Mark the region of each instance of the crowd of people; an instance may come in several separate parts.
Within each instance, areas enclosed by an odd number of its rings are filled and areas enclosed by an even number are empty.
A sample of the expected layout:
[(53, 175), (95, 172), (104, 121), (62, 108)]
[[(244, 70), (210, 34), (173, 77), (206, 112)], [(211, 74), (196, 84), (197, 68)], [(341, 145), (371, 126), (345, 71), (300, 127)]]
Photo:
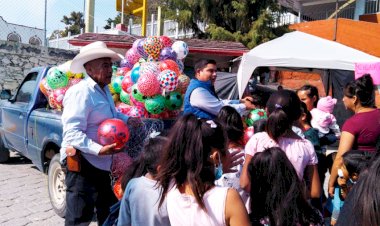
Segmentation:
[[(68, 91), (65, 97), (62, 119), (64, 132), (61, 154), (63, 164), (68, 164), (65, 159), (80, 155), (80, 170), (68, 169), (66, 180), (67, 188), (65, 225), (88, 225), (93, 218), (95, 209), (99, 225), (190, 225), (240, 225), (325, 225), (327, 216), (331, 225), (380, 225), (380, 188), (377, 183), (380, 175), (380, 156), (379, 152), (380, 128), (380, 110), (374, 106), (374, 86), (370, 76), (366, 75), (345, 85), (343, 104), (355, 114), (345, 122), (341, 128), (337, 125), (333, 110), (337, 100), (330, 97), (319, 97), (317, 88), (309, 85), (301, 87), (296, 92), (282, 89), (273, 93), (266, 103), (257, 104), (259, 97), (247, 96), (240, 100), (220, 100), (215, 92), (213, 84), (217, 75), (215, 60), (201, 60), (195, 64), (195, 78), (191, 80), (184, 99), (184, 111), (166, 135), (155, 133), (148, 137), (140, 154), (124, 173), (121, 184), (123, 195), (119, 203), (112, 193), (109, 171), (113, 154), (119, 151), (112, 145), (101, 146), (97, 143), (95, 130), (105, 118), (120, 118), (126, 121), (131, 119), (116, 112), (108, 87), (112, 73), (112, 60), (117, 60), (117, 54), (103, 46), (94, 48), (83, 48), (72, 63), (84, 66), (87, 75), (83, 81)], [(263, 107), (267, 117), (253, 121), (254, 135), (245, 143), (246, 112)], [(327, 145), (340, 142), (336, 155), (327, 155)], [(328, 194), (322, 190), (327, 170), (331, 175), (328, 181)]]

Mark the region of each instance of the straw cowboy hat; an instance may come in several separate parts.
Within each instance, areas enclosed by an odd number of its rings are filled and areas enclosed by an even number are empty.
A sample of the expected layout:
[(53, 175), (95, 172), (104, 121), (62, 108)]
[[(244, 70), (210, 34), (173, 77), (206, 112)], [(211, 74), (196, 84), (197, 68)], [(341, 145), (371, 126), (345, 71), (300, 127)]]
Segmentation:
[(79, 54), (75, 56), (72, 62), (70, 67), (70, 71), (74, 73), (81, 73), (86, 71), (83, 65), (88, 62), (96, 59), (103, 58), (111, 58), (112, 61), (118, 61), (124, 59), (120, 55), (113, 51), (107, 48), (106, 44), (104, 42), (100, 41), (96, 41), (96, 42), (91, 43), (81, 48)]

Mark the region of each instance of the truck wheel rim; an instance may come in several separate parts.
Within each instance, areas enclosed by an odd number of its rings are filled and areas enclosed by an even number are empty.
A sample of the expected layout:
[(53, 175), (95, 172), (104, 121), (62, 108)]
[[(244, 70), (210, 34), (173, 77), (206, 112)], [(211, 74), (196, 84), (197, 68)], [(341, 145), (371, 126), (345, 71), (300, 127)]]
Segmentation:
[(53, 186), (54, 189), (53, 190), (55, 199), (58, 205), (62, 205), (64, 203), (65, 199), (66, 190), (65, 179), (65, 175), (61, 168), (58, 167), (55, 171), (54, 174), (55, 174), (54, 177), (55, 178)]

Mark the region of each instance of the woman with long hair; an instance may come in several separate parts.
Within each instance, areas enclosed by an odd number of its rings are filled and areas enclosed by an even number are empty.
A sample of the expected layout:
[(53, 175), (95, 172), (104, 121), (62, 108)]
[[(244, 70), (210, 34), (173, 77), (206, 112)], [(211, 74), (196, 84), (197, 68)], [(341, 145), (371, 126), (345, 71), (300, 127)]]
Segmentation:
[(371, 77), (367, 74), (354, 81), (351, 82), (346, 85), (344, 91), (343, 103), (347, 109), (355, 113), (351, 118), (347, 119), (342, 128), (342, 134), (340, 140), (337, 154), (332, 167), (328, 191), (331, 197), (334, 195), (334, 188), (337, 178), (337, 170), (343, 165), (342, 155), (348, 151), (353, 149), (358, 150), (365, 151), (367, 154), (372, 155), (376, 152), (376, 145), (380, 138), (380, 109), (375, 109), (375, 95), (373, 82)]
[(250, 161), (254, 155), (265, 150), (266, 148), (275, 147), (279, 147), (283, 150), (294, 167), (300, 179), (301, 180), (305, 179), (310, 186), (309, 189), (309, 196), (312, 198), (319, 198), (321, 192), (321, 188), (317, 168), (318, 160), (313, 146), (310, 141), (300, 137), (292, 131), (292, 125), (301, 117), (301, 107), (300, 101), (296, 93), (288, 90), (283, 90), (275, 92), (271, 95), (267, 103), (268, 118), (265, 132), (257, 133), (252, 136), (245, 147), (245, 161), (240, 179), (240, 186), (249, 192), (250, 190), (250, 182), (247, 169)]
[(224, 129), (218, 122), (212, 120), (198, 119), (193, 114), (183, 116), (178, 119), (169, 133), (167, 145), (164, 148), (164, 152), (160, 164), (161, 166), (156, 178), (158, 182), (162, 187), (162, 195), (160, 201), (160, 205), (166, 200), (169, 218), (172, 225), (188, 225), (192, 226), (199, 225), (249, 225), (248, 215), (243, 203), (237, 191), (234, 189), (226, 187), (216, 187), (213, 182), (223, 175), (222, 159), (226, 156), (227, 141)]
[(267, 149), (262, 152), (258, 153), (254, 156), (249, 164), (248, 170), (251, 181), (251, 189), (250, 193), (251, 201), (251, 221), (253, 225), (269, 225), (273, 226), (292, 225), (322, 225), (322, 218), (318, 210), (314, 209), (307, 201), (305, 191), (304, 184), (299, 178), (292, 164), (288, 159), (285, 153), (279, 147), (273, 147)]

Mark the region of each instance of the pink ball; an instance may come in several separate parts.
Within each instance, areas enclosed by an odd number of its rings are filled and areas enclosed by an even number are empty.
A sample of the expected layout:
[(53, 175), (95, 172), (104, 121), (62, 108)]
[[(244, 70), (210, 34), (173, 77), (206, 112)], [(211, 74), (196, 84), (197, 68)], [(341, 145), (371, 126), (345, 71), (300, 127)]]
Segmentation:
[(121, 83), (122, 90), (127, 93), (130, 93), (131, 92), (131, 88), (134, 84), (130, 76), (124, 76), (124, 77)]
[(55, 107), (58, 109), (62, 109), (63, 107), (63, 100), (66, 92), (68, 88), (59, 88), (54, 90), (53, 90), (52, 94), (51, 92), (52, 97), (54, 100)]
[(69, 80), (69, 85), (68, 86), (70, 87), (74, 85), (79, 83), (82, 79), (74, 78), (73, 78)]
[(153, 96), (160, 93), (160, 83), (155, 74), (146, 74), (146, 75), (140, 76), (139, 80), (138, 78), (137, 86), (138, 90), (145, 96)]
[(128, 114), (131, 109), (133, 107), (122, 102), (120, 102), (116, 105), (116, 109), (120, 112), (125, 115), (129, 115)]
[(136, 106), (132, 106), (132, 107), (128, 113), (128, 116), (132, 117), (143, 118), (148, 118), (148, 113), (144, 107)]
[(128, 61), (129, 62), (132, 64), (134, 64), (138, 62), (141, 56), (138, 52), (137, 49), (133, 48), (130, 49), (126, 52), (125, 57)]
[(163, 47), (171, 47), (173, 43), (173, 40), (167, 36), (160, 36), (159, 39), (163, 45)]

